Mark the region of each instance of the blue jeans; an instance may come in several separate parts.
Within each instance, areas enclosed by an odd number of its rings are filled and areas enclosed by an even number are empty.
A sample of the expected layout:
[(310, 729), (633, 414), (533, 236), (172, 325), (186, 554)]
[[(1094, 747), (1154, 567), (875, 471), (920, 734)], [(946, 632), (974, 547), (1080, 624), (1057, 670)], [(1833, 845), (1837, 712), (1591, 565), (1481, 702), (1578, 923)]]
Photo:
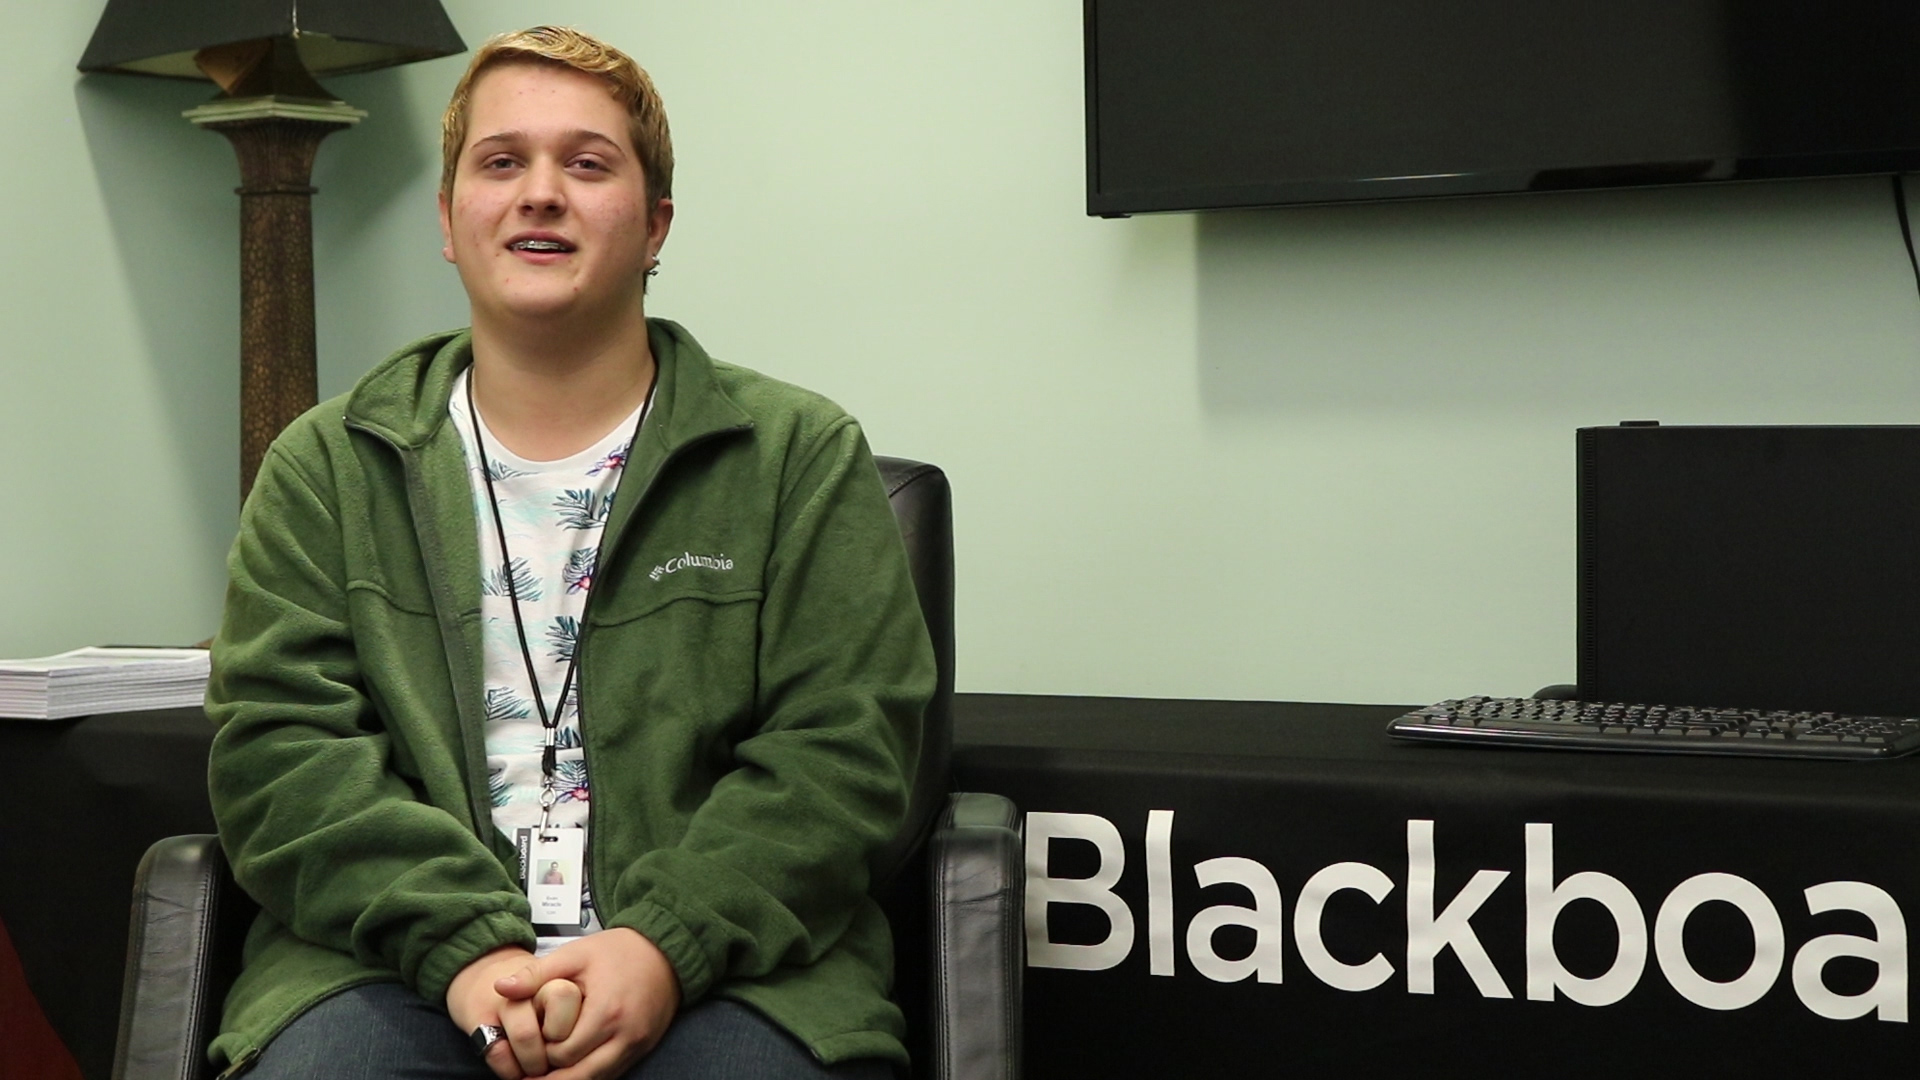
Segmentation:
[[(245, 1080), (308, 1080), (314, 1076), (338, 1080), (493, 1080), (493, 1075), (444, 1012), (396, 983), (377, 983), (350, 989), (318, 1003), (292, 1023), (267, 1046)], [(722, 999), (708, 999), (678, 1014), (655, 1050), (628, 1070), (623, 1080), (892, 1080), (889, 1063), (868, 1059), (824, 1066), (800, 1043), (753, 1009)]]

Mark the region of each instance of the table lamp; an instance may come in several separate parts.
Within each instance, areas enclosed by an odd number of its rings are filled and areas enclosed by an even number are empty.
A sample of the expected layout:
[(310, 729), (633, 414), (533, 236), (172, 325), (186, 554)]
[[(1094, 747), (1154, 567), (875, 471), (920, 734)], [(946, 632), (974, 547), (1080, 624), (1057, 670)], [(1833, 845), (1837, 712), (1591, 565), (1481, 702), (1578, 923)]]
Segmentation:
[(267, 447), (287, 423), (317, 402), (311, 219), (311, 171), (320, 140), (366, 116), (322, 88), (315, 76), (358, 72), (459, 53), (466, 48), (437, 0), (109, 0), (78, 68), (83, 72), (108, 72), (212, 81), (222, 93), (183, 115), (194, 124), (226, 135), (236, 151), (241, 174), (241, 491), (248, 493)]

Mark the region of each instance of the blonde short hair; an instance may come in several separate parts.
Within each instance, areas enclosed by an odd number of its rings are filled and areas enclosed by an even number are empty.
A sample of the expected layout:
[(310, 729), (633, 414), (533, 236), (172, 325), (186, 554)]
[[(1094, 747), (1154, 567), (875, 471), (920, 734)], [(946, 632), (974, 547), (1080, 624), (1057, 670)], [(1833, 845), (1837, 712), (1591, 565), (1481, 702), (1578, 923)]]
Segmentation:
[(671, 196), (673, 154), (667, 119), (662, 102), (648, 74), (625, 53), (589, 35), (566, 27), (540, 26), (495, 36), (479, 48), (454, 90), (442, 119), (443, 168), (440, 191), (450, 199), (458, 162), (468, 132), (472, 88), (479, 75), (492, 68), (512, 63), (547, 65), (581, 72), (603, 81), (611, 94), (628, 112), (630, 138), (644, 170), (649, 206)]

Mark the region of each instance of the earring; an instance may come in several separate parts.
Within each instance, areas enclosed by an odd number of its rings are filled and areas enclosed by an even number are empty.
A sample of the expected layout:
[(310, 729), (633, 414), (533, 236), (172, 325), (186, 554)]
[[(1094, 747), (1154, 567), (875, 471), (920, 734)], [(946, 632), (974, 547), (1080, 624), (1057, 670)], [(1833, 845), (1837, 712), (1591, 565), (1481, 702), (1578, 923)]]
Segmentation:
[(651, 277), (659, 275), (662, 260), (657, 255), (651, 256), (652, 264), (646, 271), (646, 276)]

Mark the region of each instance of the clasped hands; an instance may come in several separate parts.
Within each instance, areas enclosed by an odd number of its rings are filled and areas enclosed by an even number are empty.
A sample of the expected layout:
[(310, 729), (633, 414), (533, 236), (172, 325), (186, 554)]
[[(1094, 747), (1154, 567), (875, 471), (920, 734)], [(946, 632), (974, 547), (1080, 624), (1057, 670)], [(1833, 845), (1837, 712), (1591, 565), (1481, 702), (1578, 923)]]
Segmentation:
[(582, 937), (539, 958), (517, 945), (494, 950), (463, 968), (449, 985), (445, 1001), (450, 1016), (463, 1034), (483, 1025), (500, 1025), (508, 1036), (489, 1050), (485, 1061), (502, 1080), (544, 1076), (556, 1080), (598, 1080), (619, 1075), (653, 1048), (670, 1024), (681, 1000), (678, 983), (670, 963), (653, 942), (629, 928), (613, 928)]

